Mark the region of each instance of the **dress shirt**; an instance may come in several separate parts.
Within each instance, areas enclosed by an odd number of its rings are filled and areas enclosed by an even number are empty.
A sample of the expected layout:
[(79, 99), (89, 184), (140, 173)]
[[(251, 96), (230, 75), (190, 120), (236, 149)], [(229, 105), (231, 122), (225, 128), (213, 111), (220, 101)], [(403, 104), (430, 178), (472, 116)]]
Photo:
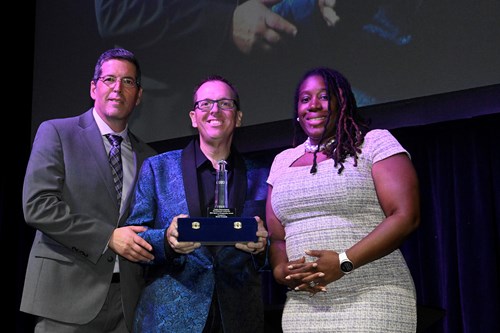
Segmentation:
[[(93, 108), (93, 115), (98, 127), (99, 128), (106, 152), (109, 155), (111, 144), (105, 136), (107, 134), (112, 134), (121, 136), (123, 139), (121, 145), (121, 150), (123, 174), (123, 179), (122, 196), (120, 206), (120, 215), (122, 214), (125, 208), (123, 204), (133, 189), (132, 184), (135, 177), (136, 163), (135, 155), (132, 150), (131, 142), (128, 136), (128, 125), (122, 132), (116, 133), (104, 122)], [(114, 271), (115, 273), (119, 273), (119, 267), (118, 256), (116, 256)], [(106, 245), (105, 252), (108, 247)]]
[[(204, 154), (201, 150), (198, 142), (195, 146), (195, 157), (197, 169), (197, 174), (199, 189), (200, 206), (204, 217), (208, 216), (208, 209), (213, 208), (215, 200), (215, 193), (216, 171), (211, 162)], [(216, 289), (215, 289), (213, 294), (211, 306), (203, 333), (210, 333), (223, 332), (222, 327)], [(228, 171), (228, 203), (231, 208), (232, 199), (231, 201), (231, 194), (235, 191), (232, 180), (233, 170), (233, 163), (230, 155), (227, 160), (226, 170)], [(207, 246), (214, 257), (220, 247), (218, 246)]]

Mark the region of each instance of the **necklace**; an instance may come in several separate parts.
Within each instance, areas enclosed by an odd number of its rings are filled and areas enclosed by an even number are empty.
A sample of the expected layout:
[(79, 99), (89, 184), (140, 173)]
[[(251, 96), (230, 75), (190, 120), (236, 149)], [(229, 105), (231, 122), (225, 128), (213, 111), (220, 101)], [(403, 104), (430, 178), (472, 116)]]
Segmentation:
[(320, 144), (318, 150), (318, 145), (313, 145), (310, 143), (310, 139), (309, 136), (305, 142), (304, 141), (304, 146), (305, 152), (309, 152), (312, 153), (317, 151), (318, 152), (325, 150), (325, 149), (333, 144), (335, 140), (334, 138), (330, 139), (326, 144)]

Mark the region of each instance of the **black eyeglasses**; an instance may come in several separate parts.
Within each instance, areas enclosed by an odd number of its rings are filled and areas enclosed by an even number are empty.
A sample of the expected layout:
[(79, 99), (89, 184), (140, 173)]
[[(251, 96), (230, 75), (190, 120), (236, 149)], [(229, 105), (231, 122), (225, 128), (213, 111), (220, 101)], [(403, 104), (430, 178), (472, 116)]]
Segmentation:
[(195, 102), (194, 107), (199, 109), (202, 111), (211, 111), (213, 107), (213, 106), (216, 102), (219, 108), (223, 110), (233, 110), (238, 107), (237, 106), (237, 102), (235, 100), (231, 99), (223, 99), (217, 100), (206, 99)]
[(137, 87), (140, 85), (137, 81), (132, 78), (126, 77), (122, 78), (118, 78), (113, 76), (105, 76), (97, 78), (100, 80), (106, 85), (111, 88), (114, 87), (117, 81), (120, 81), (123, 86), (127, 88), (132, 88)]

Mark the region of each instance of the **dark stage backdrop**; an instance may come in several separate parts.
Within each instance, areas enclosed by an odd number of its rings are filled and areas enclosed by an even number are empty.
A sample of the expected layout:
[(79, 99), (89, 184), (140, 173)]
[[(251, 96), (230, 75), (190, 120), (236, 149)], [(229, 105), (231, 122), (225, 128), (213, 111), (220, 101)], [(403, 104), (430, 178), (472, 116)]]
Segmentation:
[(416, 285), (421, 317), (419, 319), (427, 321), (421, 325), (426, 325), (433, 316), (439, 317), (437, 309), (444, 309), (444, 318), (431, 325), (428, 332), (495, 332), (500, 330), (498, 315), (500, 311), (500, 219), (500, 152), (498, 148), (500, 119), (499, 114), (431, 125), (397, 129), (392, 132), (410, 152), (420, 180), (421, 190), (422, 216), (420, 227), (403, 246), (402, 250), (409, 265)]
[[(117, 0), (107, 1), (37, 0), (36, 7), (35, 66), (34, 70), (32, 134), (44, 119), (79, 114), (91, 105), (89, 89), (95, 63), (100, 53), (108, 48), (119, 45), (135, 52), (143, 66), (144, 101), (131, 123), (131, 128), (146, 141), (158, 141), (192, 134), (187, 112), (192, 108), (192, 88), (202, 77), (214, 73), (222, 74), (235, 83), (242, 95), (243, 126), (263, 124), (292, 118), (293, 91), (300, 75), (312, 66), (325, 65), (338, 69), (351, 81), (360, 106), (368, 106), (491, 85), (500, 83), (500, 0), (417, 1), (413, 0), (337, 0), (334, 8), (339, 19), (334, 26), (328, 27), (324, 17), (332, 19), (331, 11), (323, 16), (317, 7), (318, 0), (279, 0), (270, 9), (296, 26), (298, 32), (295, 37), (282, 35), (281, 43), (262, 53), (258, 43), (252, 47), (234, 42), (231, 26), (236, 30), (244, 24), (255, 24), (259, 11), (249, 6), (252, 2), (228, 0)], [(458, 119), (462, 116), (449, 113), (443, 116)], [(466, 117), (475, 115), (475, 109), (468, 109)], [(237, 2), (242, 4), (235, 13)], [(232, 17), (241, 10), (243, 15)], [(400, 119), (405, 125), (406, 116)], [(428, 122), (436, 120), (423, 118)]]
[[(190, 96), (193, 85), (211, 68), (225, 75), (240, 87), (246, 126), (239, 129), (238, 140), (246, 154), (256, 154), (269, 161), (275, 152), (290, 143), (292, 96), (294, 85), (303, 70), (318, 63), (330, 65), (342, 71), (352, 82), (364, 111), (372, 115), (375, 127), (388, 127), (410, 152), (421, 182), (422, 224), (402, 248), (415, 280), (419, 305), (419, 332), (500, 332), (498, 317), (500, 310), (500, 181), (499, 177), (500, 163), (500, 118), (499, 1), (403, 1), (373, 1), (365, 5), (373, 11), (353, 19), (363, 7), (353, 11), (346, 6), (339, 15), (346, 26), (337, 26), (339, 33), (326, 29), (328, 35), (315, 35), (313, 31), (326, 31), (321, 18), (300, 26), (297, 37), (276, 50), (263, 54), (238, 54), (238, 50), (219, 46), (216, 34), (191, 43), (197, 48), (189, 55), (171, 39), (171, 46), (162, 52), (148, 53), (147, 49), (160, 41), (141, 38), (104, 37), (99, 31), (94, 1), (37, 0), (33, 77), (33, 99), (21, 101), (23, 112), (32, 111), (32, 118), (20, 126), (17, 139), (12, 142), (17, 157), (5, 161), (2, 175), (0, 237), (6, 265), (4, 285), (15, 290), (2, 299), (5, 318), (15, 318), (16, 332), (32, 332), (34, 318), (18, 311), (27, 257), (35, 232), (24, 223), (21, 205), (22, 182), (31, 144), (31, 137), (39, 123), (45, 119), (79, 114), (91, 105), (89, 85), (96, 59), (102, 51), (120, 43), (136, 52), (144, 65), (145, 85), (150, 101), (144, 104), (131, 128), (161, 150), (181, 147), (189, 134), (187, 112), (191, 106)], [(279, 327), (279, 303), (282, 296), (279, 289), (271, 285), (267, 300), (269, 304), (270, 325)], [(215, 52), (212, 65), (196, 63), (196, 56), (208, 54), (211, 46)], [(207, 20), (215, 25), (223, 12), (209, 13)], [(168, 83), (153, 80), (156, 69)], [(359, 5), (360, 1), (336, 1), (344, 4)], [(399, 20), (389, 13), (406, 12)], [(31, 19), (28, 8), (22, 8), (27, 20)], [(249, 134), (254, 145), (243, 144)], [(33, 46), (31, 35), (22, 40)], [(252, 65), (247, 67), (234, 64), (240, 61)], [(163, 105), (162, 99), (167, 99), (173, 104)], [(207, 2), (182, 0), (190, 4)], [(349, 26), (349, 22), (359, 26), (357, 30)], [(182, 30), (176, 30), (179, 38), (183, 36)], [(161, 36), (155, 32), (148, 37)]]

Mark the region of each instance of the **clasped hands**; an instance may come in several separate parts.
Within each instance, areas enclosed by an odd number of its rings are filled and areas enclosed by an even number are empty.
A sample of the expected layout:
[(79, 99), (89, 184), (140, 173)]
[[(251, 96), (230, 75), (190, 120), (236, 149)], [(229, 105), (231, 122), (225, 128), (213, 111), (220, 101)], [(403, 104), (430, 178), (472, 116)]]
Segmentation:
[[(178, 231), (178, 218), (185, 218), (189, 216), (185, 214), (181, 214), (174, 217), (166, 232), (166, 239), (170, 247), (176, 252), (180, 254), (189, 254), (202, 245), (198, 242), (179, 242), (178, 239), (179, 234)], [(264, 226), (263, 220), (259, 217), (255, 216), (258, 226), (256, 234), (258, 238), (257, 242), (238, 243), (234, 244), (236, 248), (252, 254), (258, 254), (266, 250), (268, 233)]]
[(311, 257), (315, 257), (315, 261), (307, 261), (305, 256), (301, 257), (300, 259), (281, 264), (282, 275), (284, 279), (280, 279), (289, 289), (297, 291), (305, 291), (311, 293), (311, 297), (318, 292), (326, 292), (328, 284), (341, 278), (343, 274), (340, 270), (334, 268), (339, 266), (338, 261), (338, 255), (335, 251), (327, 250), (308, 250), (304, 253)]

